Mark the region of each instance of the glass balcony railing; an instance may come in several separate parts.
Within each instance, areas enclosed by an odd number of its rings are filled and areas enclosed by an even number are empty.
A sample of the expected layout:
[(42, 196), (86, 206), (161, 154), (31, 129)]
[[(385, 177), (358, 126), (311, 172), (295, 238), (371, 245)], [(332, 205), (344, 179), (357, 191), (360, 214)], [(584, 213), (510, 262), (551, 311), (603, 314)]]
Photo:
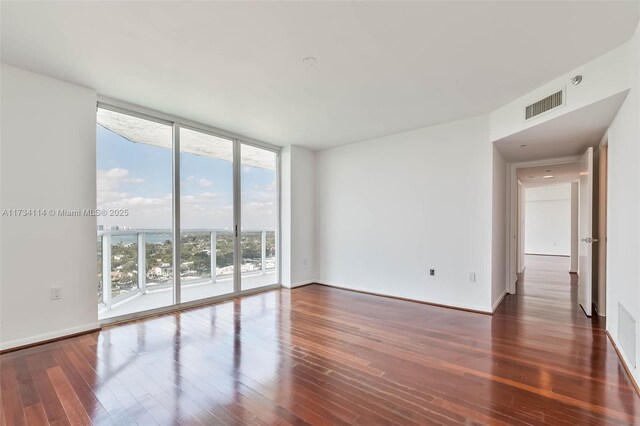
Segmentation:
[[(170, 230), (154, 229), (128, 229), (126, 230), (99, 230), (97, 236), (97, 299), (100, 310), (110, 310), (114, 304), (118, 304), (134, 296), (173, 287), (174, 268), (173, 261), (173, 237)], [(181, 232), (180, 251), (180, 285), (184, 287), (199, 284), (214, 284), (219, 281), (230, 281), (234, 274), (233, 235), (229, 230), (200, 229)], [(241, 276), (275, 273), (276, 259), (275, 230), (251, 230), (242, 232), (241, 243), (242, 253)]]

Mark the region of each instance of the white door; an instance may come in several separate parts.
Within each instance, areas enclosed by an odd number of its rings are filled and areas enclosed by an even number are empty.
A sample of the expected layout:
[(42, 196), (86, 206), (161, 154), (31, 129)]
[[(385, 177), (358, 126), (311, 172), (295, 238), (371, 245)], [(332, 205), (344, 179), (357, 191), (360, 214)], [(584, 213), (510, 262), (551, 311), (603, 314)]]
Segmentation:
[(592, 316), (592, 268), (593, 238), (592, 231), (593, 187), (593, 148), (589, 147), (581, 159), (580, 164), (580, 186), (579, 209), (579, 233), (580, 241), (579, 245), (578, 288), (578, 301), (587, 316)]

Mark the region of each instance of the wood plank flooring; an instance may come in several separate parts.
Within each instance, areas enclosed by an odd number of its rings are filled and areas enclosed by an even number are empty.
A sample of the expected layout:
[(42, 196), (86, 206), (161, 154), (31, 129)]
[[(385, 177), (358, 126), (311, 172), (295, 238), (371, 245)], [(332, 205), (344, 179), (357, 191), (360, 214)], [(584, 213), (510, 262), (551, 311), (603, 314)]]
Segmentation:
[(259, 425), (350, 424), (368, 425), (487, 424), (508, 425), (531, 424), (640, 424), (640, 401), (603, 330), (603, 322), (586, 318), (577, 305), (576, 284), (571, 282), (566, 258), (530, 256), (516, 296), (508, 296), (493, 316), (472, 313), (313, 285), (291, 290), (277, 290), (196, 309), (107, 328), (100, 332), (0, 355), (0, 425), (163, 424)]

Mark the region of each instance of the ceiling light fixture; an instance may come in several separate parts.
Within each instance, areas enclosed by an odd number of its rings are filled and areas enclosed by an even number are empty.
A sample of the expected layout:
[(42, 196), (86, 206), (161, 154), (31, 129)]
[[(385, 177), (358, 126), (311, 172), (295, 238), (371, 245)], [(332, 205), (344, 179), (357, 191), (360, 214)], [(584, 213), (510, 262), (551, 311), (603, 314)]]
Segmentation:
[(302, 59), (303, 64), (307, 66), (314, 67), (317, 62), (317, 58), (310, 56)]
[(579, 85), (581, 82), (583, 78), (582, 75), (575, 75), (571, 80), (572, 84), (575, 85)]
[(547, 175), (543, 176), (544, 179), (548, 179), (553, 178), (555, 177), (552, 175)]

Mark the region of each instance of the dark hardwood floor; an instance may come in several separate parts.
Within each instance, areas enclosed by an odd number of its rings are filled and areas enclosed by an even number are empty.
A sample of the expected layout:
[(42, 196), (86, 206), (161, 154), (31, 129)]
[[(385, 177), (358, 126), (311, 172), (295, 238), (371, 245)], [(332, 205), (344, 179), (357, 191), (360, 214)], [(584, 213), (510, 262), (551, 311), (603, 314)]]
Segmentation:
[(107, 328), (99, 332), (1, 355), (1, 424), (77, 424), (356, 424), (365, 425), (388, 424), (555, 424), (640, 424), (640, 401), (605, 334), (602, 322), (586, 318), (577, 306), (575, 287), (569, 280), (567, 258), (531, 257), (517, 296), (508, 296), (493, 316), (472, 313), (313, 285), (291, 291), (277, 290), (196, 309)]

